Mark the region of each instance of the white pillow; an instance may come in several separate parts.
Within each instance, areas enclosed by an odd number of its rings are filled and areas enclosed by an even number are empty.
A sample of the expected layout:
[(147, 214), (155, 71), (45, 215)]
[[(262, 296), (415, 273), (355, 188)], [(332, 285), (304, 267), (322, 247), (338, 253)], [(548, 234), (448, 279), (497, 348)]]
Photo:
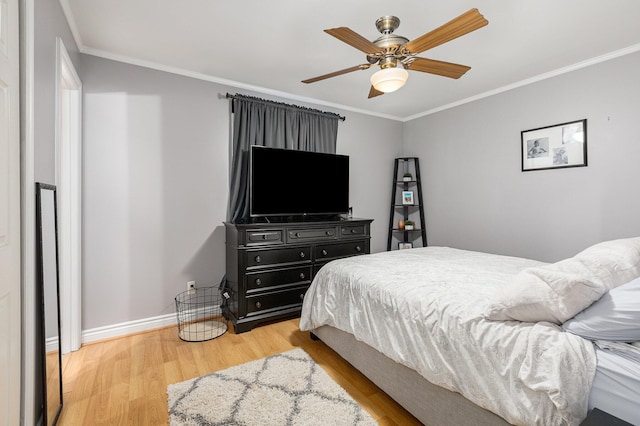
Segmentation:
[(553, 264), (525, 269), (517, 275), (512, 286), (498, 296), (496, 301), (485, 310), (484, 317), (491, 320), (516, 320), (528, 322), (546, 321), (560, 324), (571, 318), (597, 300), (609, 290), (640, 276), (640, 238), (631, 238), (608, 241), (596, 244), (584, 250), (573, 257)]
[(627, 342), (640, 341), (640, 277), (613, 289), (606, 293), (597, 301), (571, 319), (565, 322), (562, 326), (564, 330), (591, 340), (601, 340)]

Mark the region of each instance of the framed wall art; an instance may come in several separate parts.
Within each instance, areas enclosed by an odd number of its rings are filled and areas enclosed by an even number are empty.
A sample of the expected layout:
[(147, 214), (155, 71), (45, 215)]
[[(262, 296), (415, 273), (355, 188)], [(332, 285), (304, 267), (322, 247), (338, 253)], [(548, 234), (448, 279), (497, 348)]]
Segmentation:
[(580, 120), (529, 130), (521, 131), (521, 157), (522, 171), (543, 170), (549, 169), (587, 166), (587, 119)]
[(413, 191), (402, 191), (402, 204), (405, 205), (413, 205), (414, 203), (414, 195)]

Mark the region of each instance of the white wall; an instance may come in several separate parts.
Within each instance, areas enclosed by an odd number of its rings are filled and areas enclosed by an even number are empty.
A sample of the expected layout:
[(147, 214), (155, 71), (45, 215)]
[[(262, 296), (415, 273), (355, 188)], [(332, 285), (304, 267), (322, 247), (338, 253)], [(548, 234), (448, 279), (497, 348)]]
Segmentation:
[[(640, 235), (639, 159), (640, 155), (640, 85), (637, 77), (640, 71), (640, 52), (629, 55), (405, 123), (404, 132), (404, 155), (420, 157), (426, 203), (427, 228), (430, 245), (442, 245), (554, 261), (571, 256), (587, 246), (603, 240)], [(522, 172), (520, 160), (520, 131), (576, 120), (584, 118), (588, 120), (588, 167)]]
[[(236, 93), (234, 88), (81, 54), (81, 73), (83, 79), (85, 118), (84, 124), (83, 261), (83, 330), (174, 313), (174, 296), (185, 289), (186, 280), (196, 280), (199, 286), (218, 285), (225, 272), (225, 245), (223, 225), (227, 211), (230, 132), (230, 102), (223, 97), (227, 92)], [(372, 251), (385, 250), (386, 227), (393, 160), (402, 151), (402, 123), (336, 110), (348, 119), (339, 123), (337, 152), (351, 156), (351, 187), (350, 200), (356, 216), (374, 218)], [(299, 104), (282, 99), (275, 100)]]

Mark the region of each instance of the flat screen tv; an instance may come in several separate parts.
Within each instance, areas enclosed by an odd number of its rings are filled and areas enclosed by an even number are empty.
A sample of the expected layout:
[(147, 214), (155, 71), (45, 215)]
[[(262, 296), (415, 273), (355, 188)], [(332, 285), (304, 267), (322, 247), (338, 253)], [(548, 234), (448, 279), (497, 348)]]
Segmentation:
[(274, 216), (326, 216), (347, 213), (349, 206), (349, 157), (345, 155), (329, 154), (313, 152), (252, 146), (250, 153), (250, 178), (249, 183), (250, 201), (250, 213), (251, 217)]

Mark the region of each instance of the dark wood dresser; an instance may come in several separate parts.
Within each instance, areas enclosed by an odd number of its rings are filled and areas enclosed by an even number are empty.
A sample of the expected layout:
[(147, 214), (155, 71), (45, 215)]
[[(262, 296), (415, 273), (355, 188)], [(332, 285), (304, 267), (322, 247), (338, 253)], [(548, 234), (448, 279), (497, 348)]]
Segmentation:
[(336, 221), (235, 224), (225, 222), (226, 236), (226, 281), (224, 285), (228, 297), (222, 307), (225, 316), (233, 322), (236, 333), (245, 332), (262, 323), (293, 317), (300, 314), (304, 295), (317, 271), (331, 260), (370, 253), (370, 229), (371, 219), (345, 219)]

